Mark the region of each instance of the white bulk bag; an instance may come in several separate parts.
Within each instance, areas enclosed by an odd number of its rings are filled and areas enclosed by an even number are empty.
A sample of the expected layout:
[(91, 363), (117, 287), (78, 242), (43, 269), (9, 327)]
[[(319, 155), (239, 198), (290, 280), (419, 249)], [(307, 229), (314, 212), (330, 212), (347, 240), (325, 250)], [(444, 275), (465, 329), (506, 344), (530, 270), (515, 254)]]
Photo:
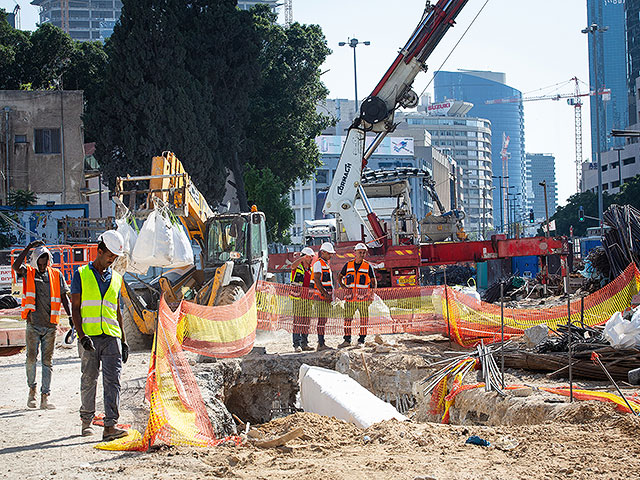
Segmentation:
[(194, 255), (191, 242), (182, 225), (180, 223), (176, 224), (173, 224), (172, 228), (173, 238), (173, 246), (174, 246), (172, 267), (176, 268), (195, 264), (194, 263)]

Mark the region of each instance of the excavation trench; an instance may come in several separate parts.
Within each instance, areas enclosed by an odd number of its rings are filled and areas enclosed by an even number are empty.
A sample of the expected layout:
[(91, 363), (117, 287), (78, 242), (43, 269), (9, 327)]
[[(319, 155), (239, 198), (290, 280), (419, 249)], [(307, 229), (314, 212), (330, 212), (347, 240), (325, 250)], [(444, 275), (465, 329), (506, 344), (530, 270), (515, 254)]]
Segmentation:
[[(429, 365), (429, 358), (434, 356), (426, 351), (398, 352), (383, 345), (360, 349), (335, 350), (319, 353), (266, 354), (263, 349), (257, 348), (250, 354), (240, 359), (229, 359), (198, 363), (194, 370), (217, 435), (233, 433), (234, 423), (231, 413), (246, 423), (261, 424), (296, 411), (296, 396), (299, 392), (298, 379), (300, 365), (305, 364), (336, 370), (348, 375), (377, 396), (392, 404), (402, 413), (410, 412), (411, 419), (420, 422), (440, 422), (443, 416), (431, 413), (431, 398), (420, 394), (420, 381), (435, 371)], [(569, 403), (567, 398), (531, 388), (507, 392), (502, 396), (495, 392), (485, 392), (483, 387), (458, 393), (450, 410), (450, 423), (462, 425), (515, 425), (538, 424), (554, 421), (564, 421), (570, 423), (584, 423), (611, 415), (613, 406), (591, 402)], [(476, 380), (467, 378), (466, 383), (472, 383)]]

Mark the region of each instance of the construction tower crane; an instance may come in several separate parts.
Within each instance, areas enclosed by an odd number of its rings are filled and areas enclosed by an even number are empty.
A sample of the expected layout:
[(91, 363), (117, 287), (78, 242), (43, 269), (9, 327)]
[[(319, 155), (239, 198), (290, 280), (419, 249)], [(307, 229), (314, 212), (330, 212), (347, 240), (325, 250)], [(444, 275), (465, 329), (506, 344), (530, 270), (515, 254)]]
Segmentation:
[(290, 27), (293, 22), (293, 15), (292, 0), (284, 0), (283, 5), (284, 3), (284, 22), (286, 27)]
[(60, 0), (61, 16), (61, 28), (64, 32), (69, 33), (70, 29), (69, 20), (69, 0)]
[(582, 118), (582, 97), (598, 95), (609, 96), (611, 91), (605, 88), (600, 89), (599, 92), (591, 91), (587, 93), (581, 93), (579, 84), (580, 80), (575, 76), (568, 82), (574, 82), (575, 88), (573, 93), (566, 93), (527, 97), (514, 97), (499, 99), (487, 100), (484, 104), (494, 104), (517, 103), (531, 101), (552, 100), (556, 101), (566, 98), (568, 104), (574, 107), (575, 139), (576, 186), (578, 192), (580, 192), (582, 171)]

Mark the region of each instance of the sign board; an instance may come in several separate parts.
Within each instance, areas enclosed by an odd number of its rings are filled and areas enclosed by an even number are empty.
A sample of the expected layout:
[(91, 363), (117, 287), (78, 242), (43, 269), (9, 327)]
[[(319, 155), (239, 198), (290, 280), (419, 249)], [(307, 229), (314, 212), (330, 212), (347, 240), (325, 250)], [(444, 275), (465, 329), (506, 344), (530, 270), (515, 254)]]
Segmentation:
[(445, 101), (447, 102), (434, 103), (427, 106), (427, 113), (430, 115), (446, 115), (453, 104), (454, 103), (450, 101)]
[[(373, 155), (394, 156), (414, 156), (414, 139), (411, 137), (386, 137), (376, 150)], [(315, 139), (321, 154), (334, 155), (340, 155), (343, 147), (346, 136), (321, 135)], [(374, 137), (367, 137), (366, 142), (366, 148), (373, 142)]]
[(12, 282), (11, 267), (8, 265), (1, 265), (0, 268), (0, 286), (4, 287), (6, 286), (10, 286)]
[(58, 220), (62, 220), (66, 217), (77, 218), (88, 218), (88, 204), (64, 204), (51, 206), (41, 205), (36, 205), (28, 207), (23, 210), (16, 211), (9, 207), (0, 207), (0, 211), (6, 215), (10, 216), (14, 221), (20, 224), (20, 228), (13, 228), (11, 232), (14, 245), (26, 245), (32, 241), (37, 240), (43, 240), (48, 244), (58, 244), (63, 243), (63, 235), (58, 228)]

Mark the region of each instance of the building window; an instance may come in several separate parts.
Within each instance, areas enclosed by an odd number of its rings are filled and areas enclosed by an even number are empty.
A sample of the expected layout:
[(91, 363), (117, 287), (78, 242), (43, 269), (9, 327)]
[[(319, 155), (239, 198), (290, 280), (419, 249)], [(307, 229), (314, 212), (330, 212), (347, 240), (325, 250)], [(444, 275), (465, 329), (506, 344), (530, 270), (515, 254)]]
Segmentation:
[(310, 196), (311, 198), (311, 193), (309, 189), (305, 189), (302, 191), (303, 197), (302, 203), (305, 204), (309, 204), (311, 203)]
[(602, 186), (603, 191), (606, 191), (608, 188), (608, 183), (603, 183)]
[(35, 154), (57, 154), (61, 153), (61, 148), (60, 129), (35, 129), (34, 135), (35, 139)]
[(623, 159), (623, 165), (629, 165), (635, 163), (635, 157), (631, 157), (629, 158)]
[(328, 182), (328, 171), (326, 170), (317, 170), (316, 175), (316, 183), (327, 184)]
[(27, 136), (25, 135), (15, 135), (14, 139), (14, 143), (17, 144), (22, 144), (27, 143)]
[(608, 165), (602, 165), (602, 172), (607, 171), (608, 167)]
[(612, 188), (616, 188), (620, 186), (620, 182), (618, 181), (612, 181)]

